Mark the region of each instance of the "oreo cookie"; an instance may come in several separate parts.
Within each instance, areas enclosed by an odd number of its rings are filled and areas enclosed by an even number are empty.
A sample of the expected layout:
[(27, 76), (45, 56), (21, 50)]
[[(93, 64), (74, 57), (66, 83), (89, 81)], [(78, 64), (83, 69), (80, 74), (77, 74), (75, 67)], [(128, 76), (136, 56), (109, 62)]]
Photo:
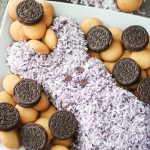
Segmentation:
[(15, 88), (14, 89), (14, 98), (18, 104), (19, 105), (23, 107), (31, 107), (35, 105), (40, 101), (41, 95), (42, 92), (41, 87), (36, 81), (29, 79), (24, 79), (22, 80), (16, 84)]
[(150, 104), (150, 78), (146, 78), (141, 81), (140, 82), (138, 85), (137, 90), (138, 95), (140, 99), (141, 100), (146, 103)]
[(106, 26), (99, 25), (97, 26), (96, 26), (92, 28), (88, 31), (87, 36), (88, 45), (89, 49), (94, 51), (99, 52), (106, 50), (112, 43), (113, 39), (112, 35), (108, 28), (104, 27)]
[(28, 25), (32, 25), (37, 23), (42, 19), (44, 12), (42, 5), (34, 0), (26, 0), (22, 2), (17, 6), (16, 12), (18, 20), (23, 24)]
[(124, 30), (124, 31), (122, 35), (122, 42), (126, 49), (130, 50), (131, 51), (139, 51), (146, 47), (148, 45), (149, 41), (149, 37), (148, 33), (145, 28), (141, 27), (143, 26), (133, 25), (135, 26), (131, 26)]
[(0, 103), (0, 130), (3, 131), (8, 131), (14, 129), (19, 124), (20, 118), (18, 110), (12, 105), (8, 103)]
[(115, 63), (112, 74), (113, 74), (113, 75), (118, 83), (122, 85), (131, 85), (135, 83), (140, 77), (141, 70), (140, 69), (140, 68), (137, 63), (133, 60), (129, 58), (124, 58), (122, 59), (121, 59)]
[(24, 146), (26, 150), (44, 150), (46, 146), (48, 141), (48, 137), (47, 133), (44, 128), (40, 125), (33, 123), (29, 123), (31, 124), (28, 124), (24, 126), (23, 127), (20, 132), (20, 136), (22, 145)]
[(73, 137), (75, 135), (77, 128), (77, 121), (73, 114), (70, 112), (63, 110), (59, 111), (58, 111), (54, 114), (52, 116), (49, 121), (49, 127), (54, 137), (58, 138), (59, 139), (67, 139)]

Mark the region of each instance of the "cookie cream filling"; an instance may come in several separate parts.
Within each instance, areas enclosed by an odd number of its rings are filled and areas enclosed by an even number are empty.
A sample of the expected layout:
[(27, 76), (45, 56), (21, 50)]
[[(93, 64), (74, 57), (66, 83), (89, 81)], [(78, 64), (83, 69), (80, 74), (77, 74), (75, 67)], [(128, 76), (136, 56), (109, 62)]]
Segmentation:
[[(113, 149), (118, 150), (150, 150), (150, 105), (144, 103), (140, 101), (131, 93), (116, 86), (115, 82), (105, 68), (101, 61), (97, 59), (89, 57), (87, 53), (86, 42), (83, 34), (79, 29), (79, 25), (70, 17), (56, 17), (56, 18), (52, 27), (56, 32), (58, 40), (57, 48), (52, 53), (47, 56), (38, 54), (25, 42), (20, 41), (12, 44), (7, 50), (7, 64), (12, 72), (19, 75), (23, 78), (28, 78), (36, 80), (42, 85), (44, 89), (58, 109), (65, 109), (75, 114), (79, 127), (77, 136), (73, 146), (79, 150), (109, 150)], [(86, 80), (87, 84), (83, 87), (80, 86), (80, 80)], [(78, 66), (84, 68), (84, 72), (80, 74), (77, 70)], [(72, 77), (70, 81), (65, 81), (66, 74)]]

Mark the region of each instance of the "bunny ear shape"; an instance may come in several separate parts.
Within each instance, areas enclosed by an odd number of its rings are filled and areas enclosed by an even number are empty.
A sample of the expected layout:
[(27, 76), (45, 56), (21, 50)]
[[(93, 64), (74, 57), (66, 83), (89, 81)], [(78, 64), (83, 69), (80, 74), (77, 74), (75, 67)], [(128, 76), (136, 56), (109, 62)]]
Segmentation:
[[(41, 83), (46, 93), (51, 96), (55, 105), (59, 109), (66, 109), (74, 114), (78, 122), (79, 126), (78, 133), (76, 137), (77, 139), (74, 144), (74, 147), (80, 150), (91, 150), (120, 149), (142, 149), (147, 150), (150, 145), (150, 105), (144, 103), (140, 101), (131, 93), (116, 86), (115, 82), (105, 68), (101, 61), (90, 57), (86, 52), (87, 51), (86, 44), (83, 34), (79, 29), (79, 27), (73, 19), (68, 17), (56, 17), (53, 28), (57, 34), (58, 40), (57, 48), (48, 56), (36, 54), (31, 47), (25, 42), (21, 42), (13, 43), (11, 47), (8, 48), (7, 53), (7, 65), (9, 65), (12, 72), (18, 74), (22, 77), (36, 80)], [(77, 69), (79, 66), (85, 69), (83, 73), (79, 73)], [(71, 76), (71, 80), (65, 80), (66, 76)], [(84, 82), (84, 86), (80, 85)]]

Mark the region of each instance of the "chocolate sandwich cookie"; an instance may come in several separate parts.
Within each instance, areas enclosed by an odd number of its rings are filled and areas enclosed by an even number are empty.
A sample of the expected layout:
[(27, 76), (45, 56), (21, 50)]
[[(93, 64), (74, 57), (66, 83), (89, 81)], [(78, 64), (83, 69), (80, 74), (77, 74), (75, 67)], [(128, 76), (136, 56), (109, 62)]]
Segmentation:
[(46, 146), (48, 141), (48, 137), (47, 133), (44, 128), (40, 125), (35, 123), (32, 123), (28, 124), (24, 126), (23, 127), (20, 132), (20, 136), (22, 145), (24, 146), (26, 150), (44, 150), (44, 149)]
[(70, 112), (64, 110), (60, 110), (62, 111), (59, 111), (52, 115), (52, 116), (49, 120), (49, 127), (54, 137), (58, 138), (59, 139), (67, 139), (74, 136), (76, 132), (77, 128), (77, 121), (73, 114)]
[(150, 78), (146, 78), (141, 81), (140, 82), (138, 85), (137, 90), (138, 95), (140, 99), (141, 100), (146, 103), (150, 104)]
[(12, 105), (8, 103), (0, 103), (0, 130), (5, 131), (11, 130), (13, 129), (18, 125), (20, 118), (18, 110)]
[(140, 68), (135, 61), (129, 58), (125, 58), (121, 59), (115, 63), (112, 74), (113, 74), (113, 75), (118, 83), (122, 85), (131, 85), (135, 83), (140, 77), (141, 70), (140, 69)]
[(131, 51), (139, 51), (143, 49), (148, 45), (149, 41), (149, 37), (148, 33), (145, 28), (142, 27), (137, 25), (133, 25), (135, 26), (131, 26), (124, 30), (124, 31), (122, 35), (122, 42), (126, 49), (130, 50)]
[(100, 25), (96, 26), (89, 30), (88, 34), (87, 32), (87, 37), (88, 45), (89, 49), (94, 51), (99, 52), (106, 50), (111, 44), (113, 40), (112, 34), (109, 30), (109, 29), (104, 26)]
[(37, 104), (40, 100), (42, 91), (41, 87), (36, 81), (29, 79), (24, 79), (22, 80), (16, 84), (16, 85), (14, 89), (14, 98), (18, 104), (19, 105), (23, 107), (31, 107)]
[(20, 3), (17, 7), (16, 12), (18, 20), (23, 24), (28, 25), (32, 25), (37, 23), (42, 19), (44, 12), (42, 5), (34, 0), (24, 0), (24, 1)]

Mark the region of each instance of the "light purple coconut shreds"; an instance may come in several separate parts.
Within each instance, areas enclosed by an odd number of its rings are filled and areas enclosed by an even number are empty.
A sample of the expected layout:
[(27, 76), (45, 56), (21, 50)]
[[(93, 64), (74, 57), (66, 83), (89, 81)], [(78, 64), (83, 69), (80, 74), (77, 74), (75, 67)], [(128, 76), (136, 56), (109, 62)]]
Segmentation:
[(73, 2), (72, 3), (84, 5), (89, 6), (93, 6), (99, 8), (105, 9), (109, 9), (118, 11), (119, 9), (118, 10), (117, 5), (115, 1), (116, 0), (67, 0), (69, 1)]
[[(79, 128), (76, 141), (75, 140), (74, 147), (79, 150), (150, 150), (150, 106), (140, 101), (131, 93), (116, 86), (116, 84), (109, 73), (106, 70), (102, 62), (94, 58), (90, 58), (86, 52), (87, 51), (86, 44), (83, 33), (79, 29), (79, 27), (73, 19), (68, 17), (57, 17), (54, 21), (53, 29), (56, 31), (58, 39), (58, 44), (54, 52), (47, 56), (43, 56), (36, 53), (34, 51), (26, 42), (21, 42), (13, 43), (12, 46), (7, 49), (8, 56), (7, 57), (7, 65), (9, 65), (12, 72), (18, 74), (24, 78), (30, 78), (36, 80), (43, 85), (44, 89), (52, 98), (53, 102), (58, 109), (66, 109), (75, 115), (79, 124)], [(88, 83), (84, 89), (78, 83), (83, 79), (87, 79)], [(79, 65), (85, 69), (84, 73), (79, 74), (76, 69)], [(70, 75), (74, 78), (69, 82), (64, 81), (66, 75)]]

